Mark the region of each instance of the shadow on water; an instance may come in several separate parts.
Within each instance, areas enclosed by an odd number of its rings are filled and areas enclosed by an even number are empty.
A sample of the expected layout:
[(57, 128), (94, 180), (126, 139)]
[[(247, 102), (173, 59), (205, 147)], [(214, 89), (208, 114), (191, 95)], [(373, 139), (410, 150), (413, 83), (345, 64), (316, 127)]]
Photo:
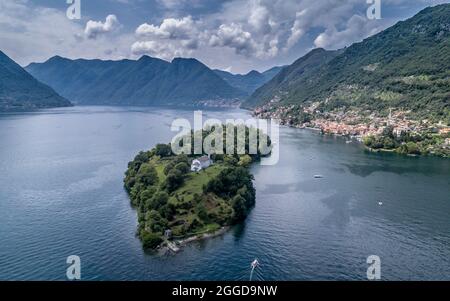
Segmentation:
[(351, 217), (351, 213), (350, 206), (351, 196), (345, 193), (339, 192), (328, 197), (321, 199), (321, 202), (327, 206), (332, 212), (324, 219), (323, 223), (327, 225), (333, 225), (342, 228), (346, 226), (350, 221)]
[(237, 242), (241, 240), (245, 233), (246, 227), (246, 222), (243, 222), (237, 225), (233, 226), (232, 231), (234, 239)]
[(387, 172), (399, 175), (403, 175), (411, 173), (433, 175), (446, 175), (450, 174), (450, 161), (441, 158), (429, 157), (407, 157), (396, 154), (380, 154), (369, 154), (368, 160), (363, 160), (358, 163), (346, 163), (341, 165), (345, 166), (353, 174), (358, 176), (365, 177), (377, 172)]

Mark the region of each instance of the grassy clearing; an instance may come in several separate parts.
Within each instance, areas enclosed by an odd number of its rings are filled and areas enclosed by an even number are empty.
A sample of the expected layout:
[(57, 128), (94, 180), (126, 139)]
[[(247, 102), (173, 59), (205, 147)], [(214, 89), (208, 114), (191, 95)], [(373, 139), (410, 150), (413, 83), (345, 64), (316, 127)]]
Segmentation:
[(189, 201), (193, 200), (193, 196), (196, 194), (201, 195), (203, 192), (203, 188), (209, 181), (211, 179), (217, 176), (225, 167), (220, 164), (215, 164), (206, 169), (201, 171), (197, 173), (192, 173), (187, 176), (184, 185), (180, 188), (175, 191), (173, 195), (179, 195), (184, 196), (185, 201)]

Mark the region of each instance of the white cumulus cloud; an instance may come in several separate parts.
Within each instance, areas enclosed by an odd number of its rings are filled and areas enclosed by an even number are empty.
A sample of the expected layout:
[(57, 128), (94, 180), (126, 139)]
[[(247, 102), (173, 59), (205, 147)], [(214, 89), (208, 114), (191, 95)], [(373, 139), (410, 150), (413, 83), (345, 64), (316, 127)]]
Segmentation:
[(235, 49), (236, 53), (248, 56), (252, 54), (255, 51), (256, 47), (250, 32), (243, 30), (242, 26), (238, 24), (232, 23), (228, 25), (224, 24), (220, 25), (219, 29), (211, 36), (209, 41), (209, 45), (213, 47), (222, 47), (226, 46)]
[(131, 46), (131, 50), (134, 55), (140, 55), (147, 54), (169, 60), (175, 57), (190, 55), (193, 50), (197, 49), (204, 39), (204, 34), (201, 30), (201, 22), (194, 20), (190, 15), (182, 18), (166, 18), (158, 25), (150, 24), (146, 23), (142, 24), (136, 29), (135, 33), (138, 40)]
[(164, 19), (162, 23), (158, 26), (151, 24), (145, 23), (139, 26), (136, 30), (136, 34), (140, 37), (144, 37), (168, 39), (179, 39), (186, 40), (191, 38), (196, 30), (195, 24), (191, 16), (188, 16), (180, 19), (170, 18)]
[(345, 47), (355, 42), (360, 41), (367, 37), (372, 35), (382, 30), (376, 24), (378, 23), (368, 22), (367, 18), (362, 17), (357, 15), (353, 15), (342, 30), (338, 30), (333, 26), (328, 28), (322, 33), (317, 36), (314, 42), (314, 46), (318, 47), (330, 49), (336, 49)]
[(118, 28), (120, 24), (116, 16), (114, 15), (108, 15), (105, 21), (106, 22), (89, 20), (86, 24), (86, 26), (84, 32), (87, 38), (92, 39), (96, 39), (99, 35), (107, 33), (112, 31)]
[(159, 58), (167, 60), (171, 60), (175, 57), (184, 57), (189, 56), (192, 52), (181, 47), (176, 47), (175, 45), (168, 43), (162, 43), (155, 41), (138, 41), (132, 44), (131, 49), (132, 53), (136, 55), (148, 55)]
[(71, 58), (85, 58), (118, 59), (130, 57), (130, 46), (134, 40), (134, 35), (125, 33), (108, 35), (103, 39), (87, 39), (84, 32), (85, 28), (84, 24), (68, 19), (64, 10), (60, 10), (41, 6), (25, 0), (0, 0), (0, 48), (23, 67), (32, 62), (42, 62), (55, 55)]

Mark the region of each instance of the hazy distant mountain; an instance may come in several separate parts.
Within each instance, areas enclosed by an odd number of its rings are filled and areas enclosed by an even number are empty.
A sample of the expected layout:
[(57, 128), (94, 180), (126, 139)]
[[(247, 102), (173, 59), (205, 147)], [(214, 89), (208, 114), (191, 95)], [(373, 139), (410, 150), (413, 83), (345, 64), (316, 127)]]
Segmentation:
[(110, 61), (78, 59), (73, 60), (56, 56), (43, 63), (33, 63), (26, 67), (27, 71), (43, 82), (49, 85), (62, 95), (72, 101), (81, 104), (128, 105), (194, 105), (208, 101), (213, 104), (234, 100), (244, 96), (243, 92), (233, 87), (205, 65), (195, 59), (177, 58), (170, 62), (147, 56), (143, 56), (138, 60), (130, 60)]
[(244, 75), (238, 74), (232, 74), (232, 73), (220, 70), (213, 70), (215, 72), (232, 86), (244, 92), (249, 96), (257, 89), (269, 81), (280, 72), (283, 67), (275, 67), (262, 73), (254, 70)]
[(0, 111), (20, 111), (56, 107), (71, 106), (70, 102), (57, 94), (54, 90), (38, 81), (34, 78), (21, 67), (0, 50)]
[[(427, 8), (408, 20), (401, 22), (373, 36), (340, 51), (332, 53), (321, 50), (314, 50), (291, 66), (284, 69), (281, 73), (251, 96), (244, 106), (253, 107), (270, 102), (282, 105), (298, 104), (320, 102), (318, 109), (325, 111), (354, 107), (360, 110), (377, 111), (386, 111), (390, 108), (397, 108), (410, 111), (420, 117), (434, 117), (438, 120), (446, 120), (450, 122), (450, 3)], [(318, 65), (303, 69), (302, 65), (312, 60)], [(324, 55), (329, 59), (321, 59)], [(294, 65), (300, 65), (299, 69)]]

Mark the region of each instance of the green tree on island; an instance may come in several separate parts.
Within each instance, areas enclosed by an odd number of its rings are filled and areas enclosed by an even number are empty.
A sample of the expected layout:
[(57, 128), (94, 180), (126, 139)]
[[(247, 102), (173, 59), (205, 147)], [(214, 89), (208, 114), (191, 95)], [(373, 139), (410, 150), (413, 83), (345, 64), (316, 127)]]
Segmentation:
[[(193, 160), (202, 155), (174, 155), (169, 144), (157, 144), (155, 148), (147, 152), (140, 152), (133, 161), (128, 164), (128, 169), (125, 174), (124, 185), (133, 205), (137, 209), (139, 225), (137, 233), (141, 240), (145, 249), (154, 249), (161, 245), (167, 239), (164, 235), (167, 229), (175, 237), (188, 237), (217, 230), (222, 227), (241, 222), (247, 217), (255, 202), (255, 190), (253, 184), (253, 177), (248, 170), (252, 163), (258, 161), (263, 156), (259, 151), (255, 154), (232, 155), (212, 154), (214, 164), (198, 173), (191, 172), (190, 167)], [(244, 132), (248, 135), (258, 133), (257, 130), (245, 127)], [(246, 138), (245, 147), (248, 153), (250, 139)], [(204, 131), (203, 137), (207, 137), (208, 131)], [(226, 138), (224, 134), (224, 145), (226, 145)], [(270, 142), (268, 136), (266, 140)]]

